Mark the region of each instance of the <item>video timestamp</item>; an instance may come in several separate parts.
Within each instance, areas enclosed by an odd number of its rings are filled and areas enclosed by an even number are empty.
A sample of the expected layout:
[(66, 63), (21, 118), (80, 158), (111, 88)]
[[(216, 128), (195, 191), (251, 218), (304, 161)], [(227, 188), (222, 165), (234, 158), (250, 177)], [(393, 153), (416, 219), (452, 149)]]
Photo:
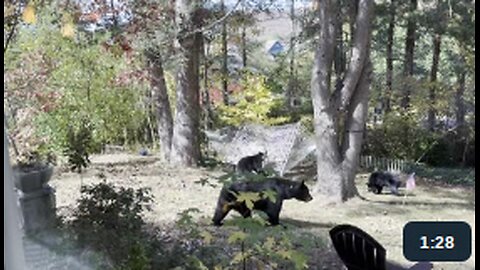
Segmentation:
[(472, 239), (470, 226), (464, 222), (455, 222), (451, 221), (439, 222), (420, 222), (416, 221), (407, 223), (404, 228), (403, 233), (403, 250), (405, 258), (411, 261), (466, 261), (471, 255), (471, 245)]

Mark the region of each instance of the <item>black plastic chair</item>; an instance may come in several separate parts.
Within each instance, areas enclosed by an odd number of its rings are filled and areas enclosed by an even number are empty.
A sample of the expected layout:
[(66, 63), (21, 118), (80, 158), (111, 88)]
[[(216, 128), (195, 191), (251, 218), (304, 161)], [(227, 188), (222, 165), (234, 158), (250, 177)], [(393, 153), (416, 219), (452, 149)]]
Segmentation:
[(369, 235), (365, 232), (358, 228), (350, 225), (339, 225), (330, 230), (330, 236), (337, 253), (346, 266), (348, 270), (386, 270), (386, 251), (384, 247)]

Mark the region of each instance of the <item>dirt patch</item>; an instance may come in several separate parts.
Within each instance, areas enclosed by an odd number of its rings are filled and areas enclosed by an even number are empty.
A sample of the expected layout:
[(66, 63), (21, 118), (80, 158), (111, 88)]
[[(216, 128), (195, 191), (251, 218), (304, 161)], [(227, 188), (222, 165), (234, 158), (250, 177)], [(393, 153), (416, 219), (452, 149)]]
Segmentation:
[[(475, 269), (475, 202), (474, 187), (443, 186), (427, 181), (418, 181), (417, 187), (411, 195), (395, 197), (389, 194), (376, 195), (368, 192), (366, 187), (367, 175), (358, 175), (357, 185), (361, 198), (354, 198), (342, 204), (334, 205), (326, 204), (323, 198), (314, 195), (314, 200), (308, 203), (289, 200), (284, 203), (281, 219), (284, 223), (315, 234), (328, 241), (328, 231), (335, 225), (347, 223), (360, 227), (375, 238), (386, 248), (388, 260), (406, 266), (414, 265), (403, 257), (402, 246), (402, 233), (404, 225), (410, 221), (433, 221), (458, 220), (467, 222), (472, 228), (473, 239), (472, 248), (472, 255), (468, 261), (460, 263), (433, 263), (434, 269), (453, 270), (461, 270)], [(209, 220), (213, 213), (220, 187), (203, 186), (194, 182), (203, 178), (218, 176), (223, 172), (203, 169), (179, 168), (163, 164), (156, 158), (125, 154), (114, 154), (92, 157), (92, 166), (81, 176), (58, 168), (50, 183), (56, 190), (56, 201), (60, 214), (68, 215), (79, 197), (81, 184), (92, 184), (102, 181), (100, 176), (105, 176), (108, 182), (127, 187), (150, 187), (155, 198), (155, 203), (151, 212), (146, 213), (145, 217), (148, 222), (161, 226), (170, 225), (178, 218), (177, 214), (193, 206), (201, 210), (199, 217)], [(338, 260), (331, 249), (314, 251), (316, 259), (326, 259), (325, 265), (335, 265)], [(313, 269), (338, 269), (340, 268), (321, 267), (322, 262), (316, 262)]]

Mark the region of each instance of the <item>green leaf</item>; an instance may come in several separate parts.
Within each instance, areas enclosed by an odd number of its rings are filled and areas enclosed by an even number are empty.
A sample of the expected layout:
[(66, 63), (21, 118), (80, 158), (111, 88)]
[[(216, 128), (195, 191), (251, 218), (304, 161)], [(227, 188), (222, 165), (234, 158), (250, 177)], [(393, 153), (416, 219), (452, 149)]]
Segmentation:
[(234, 257), (232, 260), (232, 263), (236, 264), (241, 262), (245, 259), (246, 259), (250, 256), (250, 252), (248, 251), (244, 252), (238, 252)]
[(230, 244), (236, 243), (236, 242), (245, 240), (245, 239), (247, 236), (247, 234), (241, 231), (236, 231), (238, 232), (235, 232), (228, 237), (227, 242)]
[(272, 237), (267, 237), (265, 242), (263, 243), (263, 247), (268, 250), (272, 250), (274, 246), (275, 242), (275, 239)]
[(292, 251), (290, 250), (281, 249), (276, 252), (278, 255), (284, 259), (291, 259), (292, 257)]
[(307, 269), (308, 267), (308, 263), (307, 265), (308, 260), (307, 256), (304, 254), (296, 251), (292, 251), (294, 252), (291, 252), (291, 261), (293, 261), (295, 265), (295, 269)]
[(200, 235), (203, 239), (205, 243), (205, 244), (209, 245), (211, 242), (213, 238), (212, 234), (211, 234), (207, 231), (202, 231), (201, 230)]
[(246, 206), (251, 210), (253, 210), (254, 204), (257, 201), (261, 199), (260, 194), (256, 192), (240, 192), (237, 196), (237, 202), (245, 202)]
[(272, 203), (276, 203), (277, 197), (277, 192), (275, 190), (269, 189), (263, 192), (263, 197), (265, 197), (271, 201)]

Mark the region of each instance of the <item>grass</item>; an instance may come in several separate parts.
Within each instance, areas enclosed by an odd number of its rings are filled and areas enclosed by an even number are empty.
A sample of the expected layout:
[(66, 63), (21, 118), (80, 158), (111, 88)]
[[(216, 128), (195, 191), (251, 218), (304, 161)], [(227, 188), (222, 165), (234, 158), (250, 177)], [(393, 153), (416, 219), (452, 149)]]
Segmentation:
[[(304, 247), (308, 253), (310, 269), (339, 269), (335, 264), (338, 260), (331, 246), (328, 233), (334, 226), (345, 223), (355, 225), (370, 234), (386, 248), (389, 261), (409, 267), (414, 264), (403, 257), (402, 244), (402, 233), (404, 224), (414, 220), (431, 221), (452, 220), (465, 221), (472, 227), (473, 239), (472, 257), (465, 262), (449, 263), (434, 263), (434, 269), (453, 270), (466, 270), (475, 269), (475, 207), (474, 172), (466, 170), (436, 169), (422, 167), (416, 170), (418, 177), (417, 188), (406, 196), (394, 196), (387, 193), (376, 195), (367, 191), (368, 174), (359, 174), (356, 181), (360, 196), (341, 204), (329, 204), (320, 194), (313, 194), (314, 200), (308, 203), (291, 200), (285, 201), (280, 216), (280, 221), (286, 224), (289, 230), (311, 234), (321, 240), (313, 242), (314, 248)], [(203, 217), (204, 221), (199, 223), (202, 228), (211, 232), (219, 243), (225, 243), (230, 231), (237, 229), (231, 223), (232, 217), (237, 215), (233, 213), (226, 217), (226, 226), (216, 228), (209, 224), (221, 186), (202, 185), (197, 182), (203, 178), (211, 179), (224, 173), (218, 170), (202, 168), (195, 169), (171, 167), (161, 163), (134, 162), (145, 158), (137, 156), (126, 157), (120, 156), (117, 163), (113, 154), (107, 157), (92, 158), (92, 166), (85, 173), (84, 183), (89, 184), (101, 181), (97, 175), (101, 172), (106, 176), (107, 180), (123, 186), (136, 188), (144, 186), (151, 187), (155, 200), (152, 212), (144, 214), (146, 221), (159, 227), (175, 227), (175, 221), (183, 210), (194, 207), (199, 208), (200, 212), (193, 215), (197, 219)], [(77, 175), (66, 172), (60, 172), (53, 176), (51, 183), (56, 190), (57, 206), (67, 212), (75, 205), (75, 200), (80, 196), (79, 191), (80, 182)], [(302, 239), (294, 242), (302, 249)], [(108, 159), (108, 167), (101, 162)]]

